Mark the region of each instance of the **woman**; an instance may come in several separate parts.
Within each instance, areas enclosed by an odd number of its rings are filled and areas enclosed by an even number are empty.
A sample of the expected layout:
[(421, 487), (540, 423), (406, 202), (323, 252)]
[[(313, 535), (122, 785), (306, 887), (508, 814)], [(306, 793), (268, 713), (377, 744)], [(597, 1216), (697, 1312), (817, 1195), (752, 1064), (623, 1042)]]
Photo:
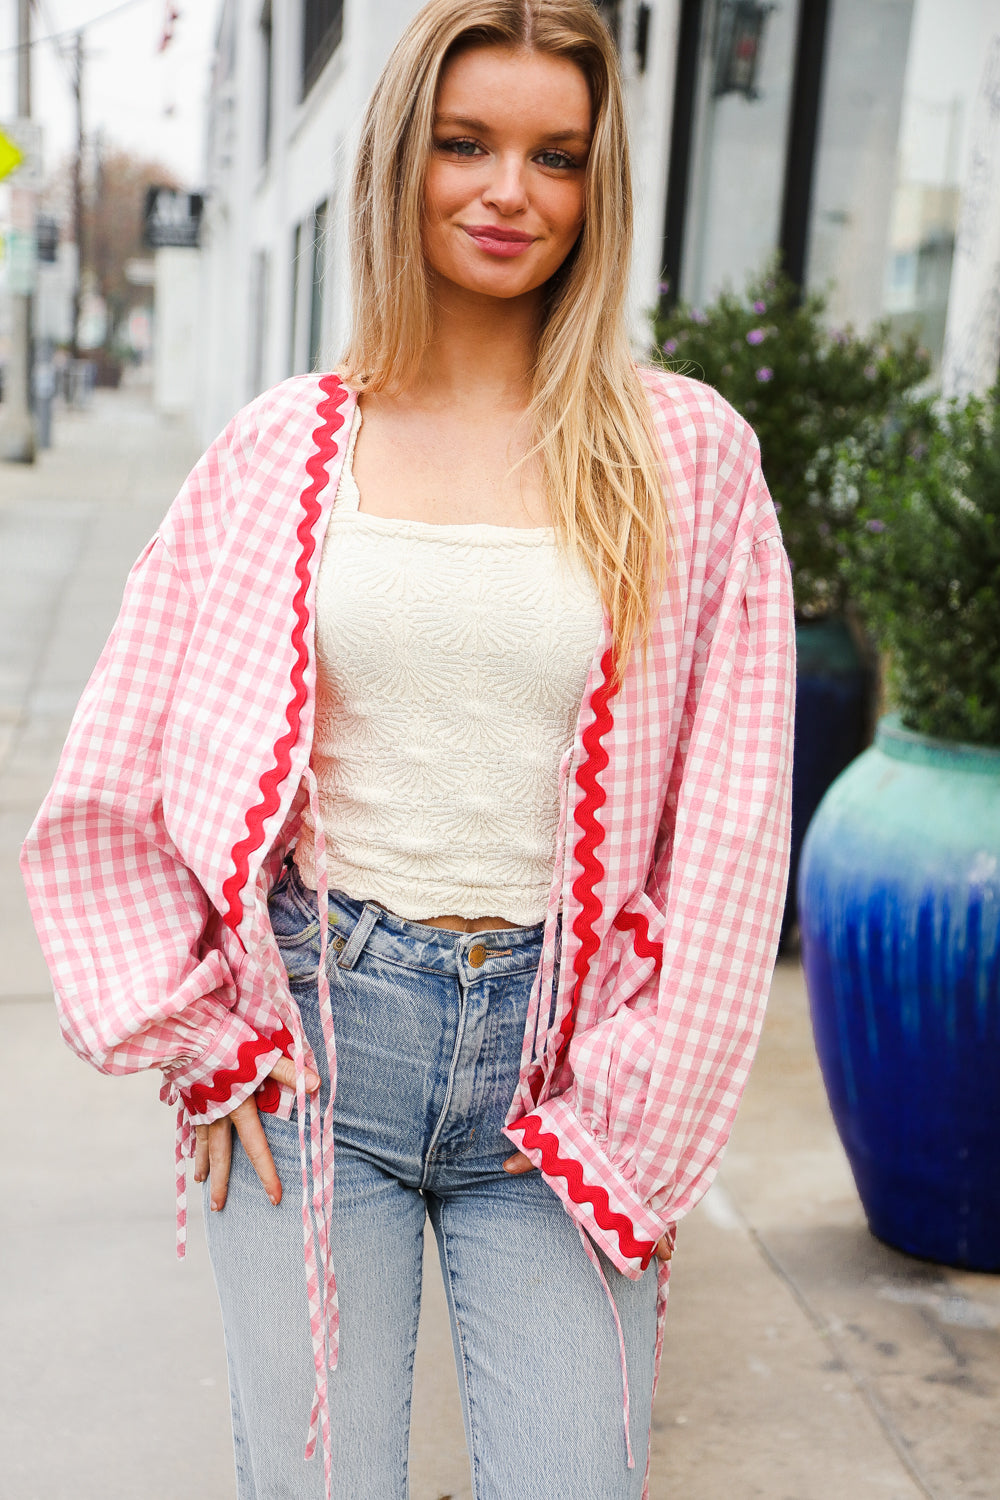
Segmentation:
[[(160, 1066), (167, 1100), (179, 1103), (179, 1172), (193, 1148), (226, 1326), (240, 1497), (403, 1497), (425, 1212), (436, 1232), (449, 1299), (476, 1497), (631, 1500), (640, 1495), (674, 1227), (710, 1183), (748, 1072), (773, 960), (786, 871), (793, 623), (787, 567), (751, 433), (707, 387), (634, 366), (623, 329), (631, 211), (624, 110), (612, 46), (589, 0), (432, 0), (411, 23), (385, 69), (364, 122), (354, 189), (355, 322), (339, 373), (293, 379), (246, 407), (202, 459), (130, 578), (120, 619), (79, 708), (57, 778), (25, 847), (24, 866), (70, 1045), (107, 1073)], [(326, 1476), (300, 1456), (311, 1403), (310, 1454), (321, 1433)]]

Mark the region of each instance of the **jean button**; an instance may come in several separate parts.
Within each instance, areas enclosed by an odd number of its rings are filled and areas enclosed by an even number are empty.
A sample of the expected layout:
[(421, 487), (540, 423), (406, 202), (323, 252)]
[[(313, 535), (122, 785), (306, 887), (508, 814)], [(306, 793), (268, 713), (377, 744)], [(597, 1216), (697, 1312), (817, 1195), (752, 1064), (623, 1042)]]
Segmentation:
[(487, 948), (482, 944), (476, 944), (470, 950), (468, 956), (468, 960), (471, 966), (475, 968), (481, 967), (485, 961), (487, 956)]

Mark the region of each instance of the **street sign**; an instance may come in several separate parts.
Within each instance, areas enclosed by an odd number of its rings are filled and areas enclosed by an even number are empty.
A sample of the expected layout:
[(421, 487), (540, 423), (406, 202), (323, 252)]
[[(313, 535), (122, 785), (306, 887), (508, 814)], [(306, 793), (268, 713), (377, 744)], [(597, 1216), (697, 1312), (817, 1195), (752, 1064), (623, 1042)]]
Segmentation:
[(35, 289), (37, 274), (37, 248), (34, 234), (17, 230), (9, 230), (4, 238), (4, 266), (7, 290), (11, 295), (29, 296)]
[(32, 120), (19, 118), (0, 122), (0, 180), (15, 174), (14, 181), (19, 188), (36, 189), (40, 187), (42, 179), (42, 127)]
[(199, 243), (203, 196), (163, 187), (150, 187), (147, 191), (144, 216), (145, 242), (151, 248), (197, 248)]
[(15, 141), (11, 138), (0, 128), (0, 181), (24, 163), (25, 156)]

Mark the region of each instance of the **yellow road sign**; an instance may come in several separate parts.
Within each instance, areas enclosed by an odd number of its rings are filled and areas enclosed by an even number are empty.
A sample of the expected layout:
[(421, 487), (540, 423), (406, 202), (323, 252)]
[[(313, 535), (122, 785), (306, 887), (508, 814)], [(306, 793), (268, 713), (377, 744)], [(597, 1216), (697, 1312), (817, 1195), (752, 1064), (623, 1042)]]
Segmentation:
[(19, 167), (25, 160), (25, 154), (17, 144), (6, 134), (0, 129), (0, 180), (5, 178)]

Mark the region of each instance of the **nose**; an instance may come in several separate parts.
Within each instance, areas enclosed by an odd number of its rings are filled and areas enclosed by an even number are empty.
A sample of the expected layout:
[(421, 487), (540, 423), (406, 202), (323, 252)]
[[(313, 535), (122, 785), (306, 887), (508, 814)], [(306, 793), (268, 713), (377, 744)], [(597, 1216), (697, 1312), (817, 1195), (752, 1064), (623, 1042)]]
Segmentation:
[(521, 157), (512, 153), (495, 158), (489, 180), (482, 194), (484, 204), (492, 207), (504, 215), (513, 215), (523, 211), (527, 206), (526, 166)]

